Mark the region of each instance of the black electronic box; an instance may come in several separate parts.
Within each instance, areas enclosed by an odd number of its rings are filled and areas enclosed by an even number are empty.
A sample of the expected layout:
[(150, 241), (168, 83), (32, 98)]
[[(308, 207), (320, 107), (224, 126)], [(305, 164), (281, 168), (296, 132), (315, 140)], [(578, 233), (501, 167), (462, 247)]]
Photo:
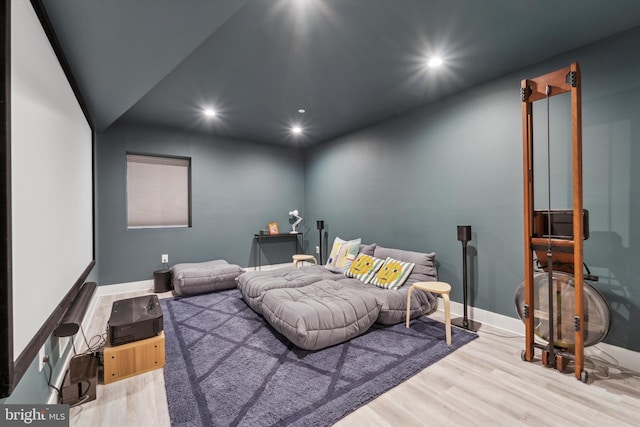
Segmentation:
[(143, 296), (114, 301), (112, 307), (111, 315), (108, 322), (107, 327), (108, 342), (111, 346), (115, 346), (152, 337), (158, 335), (163, 329), (163, 313), (157, 295), (147, 295)]

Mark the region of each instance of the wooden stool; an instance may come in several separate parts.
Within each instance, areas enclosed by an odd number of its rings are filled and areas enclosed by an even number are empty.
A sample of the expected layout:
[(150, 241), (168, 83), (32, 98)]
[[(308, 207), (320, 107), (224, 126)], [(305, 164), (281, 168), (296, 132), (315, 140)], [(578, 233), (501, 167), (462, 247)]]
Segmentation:
[(409, 328), (410, 322), (410, 310), (411, 294), (414, 289), (418, 289), (429, 292), (437, 293), (441, 295), (444, 302), (445, 322), (446, 339), (447, 345), (451, 345), (451, 330), (450, 307), (450, 300), (449, 295), (452, 287), (446, 282), (416, 282), (411, 287), (407, 295), (406, 327)]
[(305, 261), (313, 263), (315, 265), (317, 265), (317, 261), (313, 255), (301, 254), (295, 254), (292, 256), (293, 262), (293, 266), (297, 268), (297, 264)]

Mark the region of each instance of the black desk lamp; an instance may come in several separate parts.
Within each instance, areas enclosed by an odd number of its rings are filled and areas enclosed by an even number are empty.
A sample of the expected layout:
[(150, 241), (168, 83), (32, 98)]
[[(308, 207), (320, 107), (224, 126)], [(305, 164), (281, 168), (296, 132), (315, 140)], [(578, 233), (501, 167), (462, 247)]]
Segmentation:
[(451, 320), (451, 324), (475, 332), (479, 330), (481, 323), (468, 319), (467, 312), (467, 242), (471, 240), (471, 225), (457, 225), (457, 239), (462, 242), (463, 272), (463, 301), (464, 309), (462, 318), (456, 318)]
[(324, 226), (324, 220), (317, 220), (317, 228), (319, 231), (319, 264), (323, 266), (323, 250), (322, 237)]

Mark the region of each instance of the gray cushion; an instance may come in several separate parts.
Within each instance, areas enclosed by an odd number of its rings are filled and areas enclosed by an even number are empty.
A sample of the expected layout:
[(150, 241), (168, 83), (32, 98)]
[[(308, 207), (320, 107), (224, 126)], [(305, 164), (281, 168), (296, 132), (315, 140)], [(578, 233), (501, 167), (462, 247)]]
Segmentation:
[[(380, 314), (376, 321), (378, 323), (388, 325), (403, 323), (406, 318), (406, 304), (407, 296), (410, 286), (404, 286), (396, 290), (385, 289), (369, 284), (365, 284), (358, 280), (354, 279), (343, 279), (338, 281), (340, 285), (353, 291), (365, 292), (375, 297), (380, 305)], [(437, 308), (437, 298), (431, 293), (417, 289), (412, 292), (410, 312), (410, 319), (416, 318), (433, 311)]]
[(333, 280), (324, 280), (314, 284), (298, 288), (276, 289), (266, 292), (262, 300), (262, 308), (264, 317), (275, 329), (300, 348), (307, 350), (317, 350), (347, 341), (367, 331), (378, 317), (380, 309), (379, 301), (371, 294), (364, 292), (353, 292)]
[(237, 265), (231, 264), (224, 260), (216, 260), (200, 263), (183, 263), (174, 265), (171, 269), (174, 289), (177, 294), (182, 296), (202, 294), (218, 290), (229, 289), (236, 287), (236, 278), (245, 271)]
[(240, 290), (245, 301), (256, 312), (262, 314), (261, 302), (265, 292), (273, 289), (286, 288), (295, 288), (305, 286), (319, 281), (323, 279), (328, 279), (344, 277), (340, 274), (331, 272), (322, 266), (314, 265), (308, 265), (300, 268), (290, 267), (286, 267), (273, 270), (261, 271), (248, 271), (238, 277), (237, 282), (237, 286)]
[(360, 244), (358, 253), (362, 253), (370, 256), (374, 256), (374, 251), (377, 246), (376, 242), (371, 244)]
[(374, 252), (374, 257), (385, 259), (388, 257), (401, 261), (415, 263), (414, 267), (404, 284), (405, 288), (417, 282), (428, 281), (437, 281), (437, 272), (435, 264), (435, 253), (423, 253), (397, 249), (388, 248), (377, 246)]

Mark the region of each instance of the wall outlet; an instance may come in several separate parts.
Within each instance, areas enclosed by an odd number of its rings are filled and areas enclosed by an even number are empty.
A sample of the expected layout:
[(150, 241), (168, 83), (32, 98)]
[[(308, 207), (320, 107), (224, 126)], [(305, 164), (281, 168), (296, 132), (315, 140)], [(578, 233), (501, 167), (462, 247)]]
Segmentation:
[(160, 262), (164, 263), (167, 263), (168, 265), (168, 254), (162, 254), (161, 259), (163, 260)]
[(45, 361), (46, 356), (45, 345), (43, 345), (40, 350), (38, 355), (39, 371), (41, 371), (44, 369)]
[(315, 253), (318, 254), (320, 253), (320, 248), (319, 246), (315, 246)]

